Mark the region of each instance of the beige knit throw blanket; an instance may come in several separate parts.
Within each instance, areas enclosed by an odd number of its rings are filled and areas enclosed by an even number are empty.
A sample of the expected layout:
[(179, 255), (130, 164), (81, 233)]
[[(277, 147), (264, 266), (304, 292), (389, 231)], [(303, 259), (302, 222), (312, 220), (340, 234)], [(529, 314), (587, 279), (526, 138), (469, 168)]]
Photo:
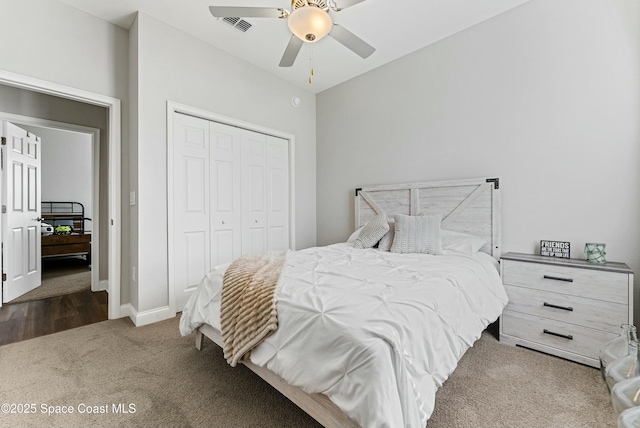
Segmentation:
[(276, 290), (286, 260), (286, 251), (272, 251), (244, 256), (234, 261), (226, 271), (224, 275), (221, 302), (221, 331), (224, 344), (224, 357), (231, 366), (235, 366), (244, 355), (260, 343), (277, 329)]

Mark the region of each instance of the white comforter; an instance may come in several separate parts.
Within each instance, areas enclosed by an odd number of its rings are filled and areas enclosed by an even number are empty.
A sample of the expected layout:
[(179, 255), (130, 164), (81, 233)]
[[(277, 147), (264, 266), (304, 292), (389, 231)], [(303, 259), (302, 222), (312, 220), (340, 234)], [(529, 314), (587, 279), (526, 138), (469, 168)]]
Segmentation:
[[(437, 256), (421, 254), (398, 254), (369, 249), (354, 249), (349, 243), (289, 252), (277, 296), (279, 329), (251, 352), (251, 361), (276, 373), (288, 382), (308, 392), (325, 394), (348, 415), (365, 427), (424, 427), (434, 408), (436, 391), (453, 371), (462, 355), (479, 337), (486, 326), (497, 319), (507, 302), (507, 297), (499, 277), (495, 260), (483, 252), (470, 256), (454, 253)], [(181, 333), (186, 336), (204, 322), (220, 329), (219, 312), (220, 291), (225, 265), (211, 271), (204, 279), (184, 309), (180, 324)]]

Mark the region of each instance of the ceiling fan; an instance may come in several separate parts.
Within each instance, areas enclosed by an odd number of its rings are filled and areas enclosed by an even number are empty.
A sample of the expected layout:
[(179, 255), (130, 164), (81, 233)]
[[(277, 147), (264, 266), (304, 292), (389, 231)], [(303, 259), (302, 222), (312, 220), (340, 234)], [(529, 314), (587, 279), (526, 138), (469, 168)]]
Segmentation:
[(376, 49), (352, 33), (334, 22), (329, 12), (338, 12), (365, 0), (340, 0), (341, 8), (332, 0), (292, 0), (292, 12), (279, 8), (249, 7), (219, 6), (210, 6), (209, 9), (212, 15), (217, 18), (234, 17), (279, 18), (288, 20), (289, 29), (293, 33), (279, 64), (280, 67), (288, 67), (292, 66), (303, 44), (316, 42), (328, 35), (363, 58), (369, 57)]

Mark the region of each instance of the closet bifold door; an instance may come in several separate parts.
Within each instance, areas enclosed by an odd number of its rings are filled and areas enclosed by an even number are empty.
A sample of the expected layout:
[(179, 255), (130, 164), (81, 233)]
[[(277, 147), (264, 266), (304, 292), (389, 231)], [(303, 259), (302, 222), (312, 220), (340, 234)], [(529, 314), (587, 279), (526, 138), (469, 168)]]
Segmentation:
[(267, 188), (267, 168), (266, 164), (267, 136), (256, 132), (246, 131), (242, 133), (242, 253), (247, 254), (261, 252), (267, 250), (267, 216), (266, 212)]
[(204, 276), (216, 266), (230, 262), (244, 254), (289, 248), (289, 214), (290, 210), (289, 187), (289, 144), (288, 140), (196, 117), (174, 113), (173, 178), (174, 288), (176, 295), (176, 307), (181, 309)]
[(272, 250), (287, 249), (289, 241), (288, 222), (289, 205), (288, 152), (288, 141), (280, 138), (245, 130), (242, 135), (242, 253), (246, 254)]
[(209, 121), (177, 113), (174, 117), (174, 130), (173, 203), (174, 265), (174, 288), (176, 295), (176, 307), (182, 309), (191, 294), (204, 276), (211, 268), (209, 243), (210, 239), (209, 210), (210, 197), (209, 192), (210, 163), (209, 152)]
[(242, 134), (248, 131), (239, 128), (210, 121), (210, 155), (211, 173), (210, 177), (211, 209), (211, 266), (214, 267), (220, 264), (231, 262), (243, 253), (242, 246), (242, 200), (241, 196), (242, 188)]
[(289, 179), (289, 144), (288, 140), (271, 136), (267, 136), (267, 241), (269, 250), (283, 250), (289, 248), (289, 190), (290, 186)]

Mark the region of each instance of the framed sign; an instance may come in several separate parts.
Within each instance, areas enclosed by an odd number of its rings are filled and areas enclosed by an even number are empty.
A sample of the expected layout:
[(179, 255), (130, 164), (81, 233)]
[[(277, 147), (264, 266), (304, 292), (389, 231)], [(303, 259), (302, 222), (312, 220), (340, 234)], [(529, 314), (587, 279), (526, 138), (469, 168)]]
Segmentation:
[(555, 257), (564, 258), (570, 258), (570, 242), (560, 241), (556, 241), (540, 240), (540, 255), (543, 256)]

